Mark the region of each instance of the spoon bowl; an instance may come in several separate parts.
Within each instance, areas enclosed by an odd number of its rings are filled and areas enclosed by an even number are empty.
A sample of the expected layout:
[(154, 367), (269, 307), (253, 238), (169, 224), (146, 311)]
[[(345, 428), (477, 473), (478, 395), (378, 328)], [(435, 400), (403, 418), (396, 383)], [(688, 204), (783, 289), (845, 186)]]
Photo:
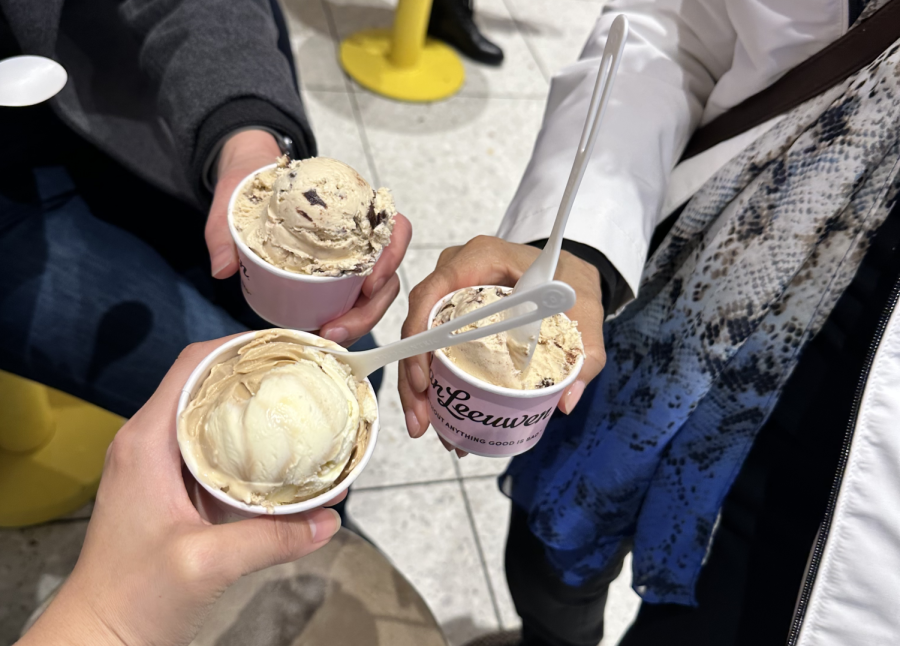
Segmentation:
[(13, 107), (22, 107), (41, 103), (56, 95), (67, 83), (67, 72), (60, 64), (48, 58), (39, 56), (23, 55), (0, 60), (0, 106)]

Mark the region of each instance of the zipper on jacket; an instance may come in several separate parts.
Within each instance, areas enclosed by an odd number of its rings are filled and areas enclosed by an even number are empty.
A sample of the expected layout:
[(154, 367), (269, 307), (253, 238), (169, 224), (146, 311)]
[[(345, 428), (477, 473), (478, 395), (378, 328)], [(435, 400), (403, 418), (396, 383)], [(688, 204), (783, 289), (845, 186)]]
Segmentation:
[(846, 467), (861, 402), (877, 350), (881, 342), (883, 335), (900, 297), (900, 279), (896, 279), (886, 307), (879, 319), (875, 334), (871, 340), (855, 392), (838, 462), (821, 527), (816, 538), (791, 624), (786, 646), (796, 646), (830, 530), (837, 500)]

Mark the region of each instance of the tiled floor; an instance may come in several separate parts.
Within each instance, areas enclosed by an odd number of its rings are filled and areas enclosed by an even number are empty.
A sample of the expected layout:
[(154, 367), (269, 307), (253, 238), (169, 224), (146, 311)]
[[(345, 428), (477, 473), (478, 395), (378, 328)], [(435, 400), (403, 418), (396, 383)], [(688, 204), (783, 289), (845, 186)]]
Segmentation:
[[(524, 169), (542, 116), (550, 73), (576, 58), (601, 6), (603, 0), (554, 0), (551, 12), (545, 0), (476, 0), (478, 18), (486, 33), (503, 47), (508, 58), (499, 70), (466, 63), (467, 82), (459, 95), (440, 103), (421, 105), (402, 104), (372, 95), (342, 75), (336, 62), (337, 40), (361, 28), (390, 25), (394, 3), (387, 0), (283, 0), (299, 65), (304, 99), (319, 141), (320, 153), (350, 163), (378, 185), (391, 186), (399, 208), (415, 225), (412, 247), (401, 270), (403, 292), (374, 333), (381, 344), (398, 339), (410, 288), (431, 271), (443, 246), (463, 243), (474, 235), (494, 233)], [(356, 486), (349, 508), (356, 521), (422, 593), (455, 646), (479, 634), (518, 623), (505, 582), (502, 559), (509, 503), (497, 490), (494, 477), (505, 467), (503, 461), (470, 456), (460, 460), (446, 451), (432, 433), (414, 442), (407, 437), (396, 389), (396, 367), (390, 369), (380, 398), (382, 430), (375, 456)], [(72, 518), (28, 530), (0, 530), (0, 644), (12, 643), (29, 612), (73, 565), (86, 528), (88, 509)], [(630, 564), (613, 586), (607, 610), (607, 635), (604, 644), (615, 644), (635, 613), (639, 598), (630, 590)]]
[[(414, 239), (401, 271), (403, 294), (374, 332), (381, 344), (397, 339), (406, 308), (405, 294), (432, 270), (443, 247), (468, 241), (474, 235), (494, 233), (525, 167), (541, 120), (551, 72), (576, 59), (603, 0), (554, 0), (554, 11), (547, 11), (547, 0), (475, 0), (483, 30), (504, 48), (507, 60), (499, 70), (466, 62), (467, 81), (460, 94), (447, 101), (425, 105), (399, 103), (373, 95), (339, 73), (332, 59), (322, 62), (329, 45), (361, 28), (390, 25), (394, 3), (387, 0), (286, 0), (304, 95), (323, 154), (338, 157), (368, 172), (373, 180), (392, 189), (399, 208), (414, 223)], [(502, 564), (509, 503), (496, 489), (495, 476), (504, 468), (504, 462), (470, 456), (460, 460), (446, 452), (432, 433), (416, 442), (408, 439), (396, 390), (396, 368), (390, 370), (380, 399), (383, 430), (373, 461), (359, 481), (349, 507), (351, 514), (425, 596), (454, 646), (487, 631), (519, 624), (506, 585)], [(632, 619), (639, 600), (630, 588), (630, 563), (613, 586), (607, 611), (607, 644), (615, 644)]]

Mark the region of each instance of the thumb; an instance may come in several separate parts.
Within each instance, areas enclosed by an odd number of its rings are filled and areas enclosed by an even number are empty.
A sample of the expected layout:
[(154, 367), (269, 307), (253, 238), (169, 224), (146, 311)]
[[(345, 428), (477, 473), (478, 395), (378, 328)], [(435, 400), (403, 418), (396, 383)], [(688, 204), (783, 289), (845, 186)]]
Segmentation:
[(210, 257), (211, 274), (216, 278), (223, 279), (234, 274), (238, 268), (238, 262), (237, 251), (229, 230), (227, 218), (227, 209), (232, 193), (237, 186), (240, 180), (236, 181), (232, 178), (222, 178), (217, 184), (213, 200), (208, 217), (205, 230), (205, 237)]
[(280, 516), (263, 516), (209, 528), (216, 553), (221, 555), (226, 569), (231, 579), (275, 565), (294, 561), (316, 550), (326, 544), (340, 528), (341, 520), (337, 512), (331, 509), (321, 508), (306, 513)]
[(587, 386), (602, 370), (606, 362), (606, 354), (601, 333), (596, 339), (589, 334), (584, 334), (583, 338), (585, 349), (584, 363), (578, 377), (562, 396), (559, 405), (560, 410), (567, 415), (571, 413), (580, 400)]

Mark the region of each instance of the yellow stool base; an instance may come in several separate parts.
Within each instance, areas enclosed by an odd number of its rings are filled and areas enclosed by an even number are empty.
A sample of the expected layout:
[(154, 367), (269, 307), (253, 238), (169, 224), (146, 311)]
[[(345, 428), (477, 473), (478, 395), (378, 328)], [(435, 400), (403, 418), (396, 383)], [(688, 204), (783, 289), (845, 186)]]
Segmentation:
[(437, 40), (427, 38), (417, 65), (410, 68), (397, 68), (389, 58), (392, 41), (392, 30), (376, 29), (359, 32), (345, 39), (341, 44), (340, 59), (344, 70), (361, 85), (374, 92), (391, 98), (413, 102), (428, 102), (446, 98), (456, 93), (463, 85), (465, 73), (461, 60), (454, 50)]
[[(125, 419), (71, 396), (51, 388), (46, 389), (55, 426), (53, 434), (49, 441), (37, 450), (25, 454), (0, 450), (0, 527), (14, 527), (40, 523), (77, 510), (88, 502), (96, 493), (105, 458), (106, 449)], [(0, 423), (4, 422), (0, 410)]]

